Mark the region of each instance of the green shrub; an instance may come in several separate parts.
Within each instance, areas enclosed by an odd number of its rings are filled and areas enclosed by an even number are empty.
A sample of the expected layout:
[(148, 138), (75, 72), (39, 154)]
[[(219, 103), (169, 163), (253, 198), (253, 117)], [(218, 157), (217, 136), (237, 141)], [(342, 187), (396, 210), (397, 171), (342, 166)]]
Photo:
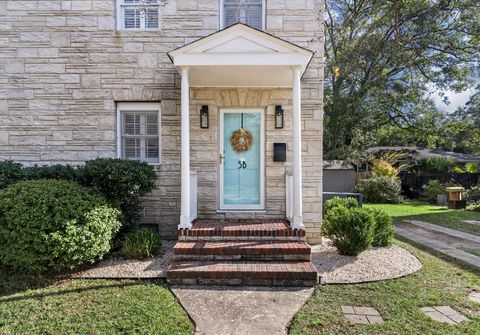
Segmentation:
[(480, 200), (480, 186), (477, 186), (470, 189), (465, 192), (465, 199), (469, 202), (479, 202)]
[(110, 200), (118, 204), (122, 211), (124, 225), (122, 232), (129, 231), (133, 231), (138, 225), (141, 216), (140, 197), (155, 189), (156, 173), (148, 163), (144, 162), (129, 160), (99, 158), (94, 160), (88, 161), (82, 169), (81, 178), (83, 185), (89, 186), (102, 193)]
[(358, 203), (356, 199), (351, 197), (340, 197), (336, 196), (331, 199), (327, 200), (325, 203), (324, 209), (324, 213), (326, 213), (330, 211), (330, 210), (339, 206), (343, 206), (349, 208), (356, 208), (358, 207)]
[(32, 167), (26, 167), (23, 169), (24, 179), (28, 180), (47, 179), (66, 180), (75, 181), (79, 181), (81, 172), (81, 168), (70, 166), (72, 165), (64, 165), (58, 164), (49, 166), (45, 165), (41, 166), (36, 165)]
[(0, 189), (7, 187), (7, 186), (23, 179), (22, 166), (21, 164), (15, 162), (10, 160), (0, 161)]
[(441, 194), (446, 194), (446, 192), (445, 185), (443, 185), (437, 180), (430, 180), (426, 185), (422, 195), (422, 197), (426, 200), (430, 202), (436, 203), (437, 199), (437, 196)]
[(361, 193), (363, 197), (364, 202), (371, 203), (399, 203), (402, 201), (401, 194), (401, 184), (399, 178), (379, 177), (372, 177), (360, 181), (355, 188), (356, 192)]
[(385, 211), (378, 209), (369, 209), (370, 213), (374, 216), (375, 226), (374, 230), (373, 237), (372, 245), (376, 247), (383, 247), (390, 246), (393, 242), (393, 238), (395, 233), (395, 229), (392, 218)]
[(466, 209), (470, 211), (473, 211), (480, 212), (480, 202), (475, 202), (477, 203), (471, 203), (467, 205)]
[(380, 159), (376, 159), (372, 161), (372, 166), (371, 170), (372, 174), (376, 177), (385, 177), (394, 178), (398, 175), (399, 171), (399, 169), (395, 168), (392, 164), (387, 161)]
[(155, 256), (161, 249), (162, 245), (162, 242), (158, 234), (153, 231), (149, 229), (140, 229), (126, 235), (123, 239), (121, 243), (121, 247), (123, 255), (127, 258), (142, 259)]
[(419, 171), (422, 171), (434, 173), (445, 173), (453, 170), (456, 165), (455, 159), (444, 157), (430, 157), (421, 159), (416, 162), (416, 166)]
[(374, 215), (370, 212), (364, 209), (358, 208), (354, 208), (350, 209), (343, 206), (339, 206), (332, 209), (326, 214), (322, 230), (323, 235), (331, 239), (333, 244), (338, 250), (340, 254), (355, 256), (369, 248), (373, 240), (373, 236), (375, 225)]
[(118, 218), (120, 214), (119, 210), (111, 206), (104, 197), (85, 187), (81, 186), (74, 182), (53, 180), (35, 180), (18, 182), (0, 191), (0, 259), (0, 263), (30, 272), (44, 272), (48, 270), (57, 270), (72, 269), (84, 263), (90, 263), (101, 258), (110, 250), (112, 238), (121, 226)]

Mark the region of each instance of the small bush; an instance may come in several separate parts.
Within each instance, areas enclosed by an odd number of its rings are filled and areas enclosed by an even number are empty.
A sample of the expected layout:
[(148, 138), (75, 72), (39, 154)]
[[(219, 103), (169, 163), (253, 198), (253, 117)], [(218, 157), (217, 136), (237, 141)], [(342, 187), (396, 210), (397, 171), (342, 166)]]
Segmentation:
[(382, 177), (372, 177), (360, 181), (355, 188), (356, 192), (360, 193), (364, 196), (363, 200), (368, 203), (399, 203), (402, 201), (401, 194), (401, 187), (400, 180), (396, 178)]
[(465, 192), (465, 199), (469, 202), (480, 202), (480, 186), (477, 186), (470, 189)]
[(466, 209), (470, 211), (473, 211), (480, 212), (480, 202), (475, 202), (477, 203), (471, 203), (467, 205)]
[(390, 246), (393, 242), (393, 238), (395, 233), (395, 229), (392, 218), (388, 215), (385, 211), (377, 209), (369, 209), (373, 216), (374, 216), (375, 226), (373, 237), (372, 245), (376, 247), (383, 247)]
[(110, 200), (118, 204), (122, 210), (124, 226), (122, 232), (132, 231), (137, 227), (141, 216), (140, 197), (150, 192), (155, 188), (156, 174), (152, 167), (147, 163), (138, 161), (117, 159), (110, 159), (101, 158), (89, 161), (82, 169), (82, 184), (89, 186), (102, 193)]
[(324, 209), (324, 213), (326, 213), (330, 211), (330, 210), (339, 206), (343, 206), (349, 208), (356, 208), (358, 207), (358, 203), (356, 199), (351, 197), (340, 197), (336, 196), (331, 199), (327, 200), (325, 203)]
[(74, 182), (53, 180), (35, 180), (18, 182), (0, 191), (0, 259), (0, 263), (29, 272), (44, 272), (48, 270), (57, 270), (72, 269), (84, 263), (90, 263), (101, 258), (110, 250), (112, 238), (121, 226), (118, 218), (121, 212), (107, 203), (106, 199), (93, 191)]
[(426, 185), (422, 195), (424, 199), (430, 202), (436, 203), (437, 199), (437, 196), (441, 194), (446, 194), (446, 191), (445, 186), (440, 183), (440, 181), (436, 180), (430, 180)]
[(7, 186), (23, 179), (22, 165), (13, 161), (8, 160), (6, 161), (0, 161), (0, 189), (7, 187)]
[(338, 206), (329, 211), (326, 215), (322, 230), (323, 235), (331, 239), (333, 244), (338, 250), (340, 254), (354, 256), (369, 248), (373, 240), (373, 236), (375, 225), (374, 215), (370, 212), (364, 209), (358, 208), (354, 208), (350, 209), (343, 206)]
[(372, 174), (376, 177), (385, 177), (394, 178), (398, 175), (399, 171), (398, 169), (394, 167), (388, 162), (384, 160), (380, 159), (374, 159), (372, 163)]
[(127, 234), (124, 238), (121, 243), (121, 247), (123, 255), (127, 258), (142, 259), (155, 256), (160, 250), (162, 246), (162, 242), (158, 234), (153, 231), (149, 229), (141, 229), (134, 232)]
[(418, 170), (427, 172), (436, 173), (445, 173), (453, 170), (456, 165), (455, 159), (444, 157), (430, 157), (428, 158), (424, 158), (417, 161), (416, 164)]
[(49, 179), (79, 181), (81, 172), (81, 168), (74, 167), (70, 165), (62, 165), (58, 164), (49, 166), (45, 165), (41, 166), (36, 165), (32, 167), (26, 167), (23, 169), (24, 179), (28, 180)]

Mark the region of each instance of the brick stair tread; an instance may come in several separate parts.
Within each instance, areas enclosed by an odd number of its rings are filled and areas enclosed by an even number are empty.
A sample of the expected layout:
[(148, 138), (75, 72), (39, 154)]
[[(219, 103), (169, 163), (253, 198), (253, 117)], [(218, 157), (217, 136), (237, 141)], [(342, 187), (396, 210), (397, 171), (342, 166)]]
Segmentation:
[(260, 241), (179, 241), (175, 246), (173, 250), (173, 255), (309, 255), (311, 252), (311, 248), (306, 242), (288, 241), (266, 241), (262, 240)]
[(192, 229), (179, 229), (179, 236), (228, 236), (232, 237), (237, 236), (262, 236), (266, 237), (285, 236), (297, 236), (301, 237), (305, 236), (305, 230), (293, 230), (287, 221), (283, 220), (252, 220), (248, 219), (242, 220), (215, 220), (199, 219), (195, 221), (194, 220)]
[(167, 278), (176, 279), (202, 278), (209, 279), (276, 279), (309, 280), (316, 280), (317, 276), (317, 272), (313, 264), (309, 261), (212, 261), (173, 261), (167, 271)]

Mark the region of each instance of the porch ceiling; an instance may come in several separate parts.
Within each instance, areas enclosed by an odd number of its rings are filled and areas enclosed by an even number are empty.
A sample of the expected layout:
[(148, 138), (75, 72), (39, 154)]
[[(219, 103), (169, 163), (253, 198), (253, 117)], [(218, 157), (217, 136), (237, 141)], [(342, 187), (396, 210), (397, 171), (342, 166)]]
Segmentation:
[(313, 52), (243, 24), (237, 24), (172, 51), (168, 54), (174, 65), (179, 69), (184, 67), (189, 68), (190, 82), (190, 87), (292, 87), (293, 68), (300, 68), (302, 74), (313, 56)]

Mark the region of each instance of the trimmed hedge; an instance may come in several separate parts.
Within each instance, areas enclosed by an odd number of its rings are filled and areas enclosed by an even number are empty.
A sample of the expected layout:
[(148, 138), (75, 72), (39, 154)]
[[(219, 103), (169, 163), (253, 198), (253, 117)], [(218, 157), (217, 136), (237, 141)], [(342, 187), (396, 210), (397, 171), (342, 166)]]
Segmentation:
[(372, 214), (374, 216), (375, 226), (374, 230), (373, 237), (372, 245), (376, 247), (384, 247), (392, 245), (395, 232), (395, 226), (394, 228), (392, 217), (382, 210), (378, 209), (368, 209)]
[(324, 211), (325, 215), (327, 213), (334, 208), (338, 207), (339, 206), (343, 206), (347, 208), (357, 208), (358, 206), (358, 202), (355, 198), (349, 197), (340, 197), (336, 196), (326, 201), (324, 207)]
[(92, 190), (70, 181), (48, 180), (35, 180), (18, 182), (0, 191), (0, 258), (0, 262), (4, 265), (30, 272), (44, 272), (48, 270), (59, 270), (72, 269), (84, 263), (92, 263), (101, 258), (110, 250), (112, 239), (121, 226), (118, 218), (120, 214), (119, 210), (115, 208), (103, 197)]
[(22, 169), (22, 165), (13, 161), (8, 160), (6, 161), (0, 161), (0, 189), (4, 188), (10, 185), (23, 179), (24, 177)]
[(369, 248), (373, 241), (373, 237), (375, 226), (375, 219), (373, 214), (369, 211), (359, 208), (350, 208), (340, 205), (329, 210), (325, 217), (322, 227), (322, 231), (323, 235), (331, 239), (333, 244), (338, 250), (340, 254), (344, 255), (355, 256)]
[(360, 181), (355, 190), (363, 195), (363, 200), (368, 203), (399, 203), (402, 201), (401, 192), (401, 184), (399, 178), (379, 177), (372, 177)]

